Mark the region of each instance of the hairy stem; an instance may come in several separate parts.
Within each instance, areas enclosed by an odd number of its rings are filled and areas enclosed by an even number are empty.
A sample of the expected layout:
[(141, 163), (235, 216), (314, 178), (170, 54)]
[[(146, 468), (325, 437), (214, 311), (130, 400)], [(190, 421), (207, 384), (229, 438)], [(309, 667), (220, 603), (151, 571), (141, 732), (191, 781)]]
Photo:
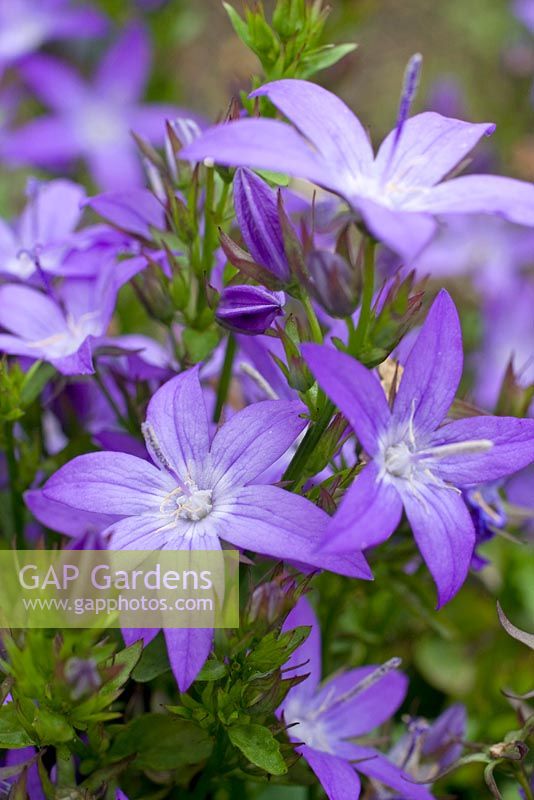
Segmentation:
[(235, 337), (230, 333), (227, 340), (226, 350), (220, 379), (218, 384), (216, 402), (213, 419), (215, 423), (219, 422), (223, 409), (227, 399), (230, 384), (231, 380), (233, 363), (236, 351), (236, 344)]

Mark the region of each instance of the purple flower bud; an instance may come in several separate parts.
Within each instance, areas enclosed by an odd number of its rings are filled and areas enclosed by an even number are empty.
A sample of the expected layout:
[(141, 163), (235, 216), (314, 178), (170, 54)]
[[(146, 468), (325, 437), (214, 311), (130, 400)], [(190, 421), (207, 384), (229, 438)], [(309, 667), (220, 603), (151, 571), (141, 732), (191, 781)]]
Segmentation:
[(281, 314), (285, 296), (280, 292), (272, 292), (260, 286), (244, 285), (236, 285), (225, 288), (222, 293), (216, 316), (220, 324), (236, 332), (253, 335), (261, 334), (269, 327), (277, 316)]
[(290, 277), (289, 266), (285, 255), (283, 234), (279, 215), (276, 195), (265, 182), (252, 172), (246, 169), (237, 169), (234, 181), (234, 203), (237, 218), (243, 239), (256, 263), (266, 268), (282, 281), (288, 281)]
[(358, 274), (343, 257), (338, 254), (321, 250), (314, 250), (307, 256), (307, 267), (311, 284), (309, 289), (319, 304), (331, 315), (335, 317), (343, 317), (351, 315), (357, 306), (359, 292), (358, 285)]

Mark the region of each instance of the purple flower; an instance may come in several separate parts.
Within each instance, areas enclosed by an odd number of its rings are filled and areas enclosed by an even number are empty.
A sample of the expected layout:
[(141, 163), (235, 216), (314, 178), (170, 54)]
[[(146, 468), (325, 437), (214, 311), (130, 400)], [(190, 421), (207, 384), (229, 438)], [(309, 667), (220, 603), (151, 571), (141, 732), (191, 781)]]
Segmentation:
[(183, 158), (195, 161), (208, 158), (222, 164), (280, 171), (296, 177), (306, 178), (344, 197), (361, 218), (371, 234), (410, 262), (431, 239), (436, 230), (435, 215), (466, 213), (496, 214), (519, 224), (534, 226), (534, 185), (503, 177), (490, 175), (468, 175), (441, 182), (460, 163), (483, 136), (491, 134), (494, 128), (491, 124), (472, 124), (427, 112), (406, 120), (410, 95), (413, 91), (413, 75), (409, 74), (396, 127), (383, 142), (375, 158), (365, 129), (344, 103), (334, 95), (317, 85), (299, 80), (282, 80), (267, 84), (254, 92), (252, 96), (266, 96), (296, 127), (271, 119), (244, 119), (213, 127), (180, 153)]
[(490, 408), (496, 404), (508, 365), (511, 363), (520, 385), (525, 387), (534, 381), (534, 317), (532, 313), (534, 301), (534, 284), (528, 280), (515, 280), (508, 283), (506, 290), (487, 299), (483, 306), (483, 344), (480, 352), (475, 354), (472, 362), (476, 372), (475, 400), (485, 407)]
[(433, 304), (405, 363), (401, 383), (391, 409), (377, 377), (348, 355), (323, 346), (303, 345), (304, 357), (319, 383), (348, 419), (368, 456), (368, 462), (347, 492), (326, 533), (324, 551), (348, 550), (350, 544), (360, 551), (385, 541), (397, 528), (404, 507), (418, 546), (437, 586), (439, 608), (453, 597), (465, 581), (475, 542), (474, 526), (459, 487), (468, 487), (495, 480), (515, 472), (534, 460), (534, 420), (486, 416), (465, 418), (443, 425), (459, 384), (463, 361), (460, 323), (454, 304), (446, 291), (442, 290)]
[(262, 334), (269, 328), (277, 316), (283, 313), (284, 296), (283, 292), (272, 292), (261, 286), (243, 285), (230, 285), (223, 290), (216, 313), (216, 317), (220, 324), (236, 332), (253, 335)]
[[(430, 725), (424, 718), (416, 718), (410, 721), (407, 733), (397, 742), (389, 753), (389, 758), (401, 767), (417, 782), (436, 780), (437, 776), (460, 758), (463, 748), (462, 742), (465, 736), (467, 720), (465, 707), (460, 704), (454, 704), (445, 711)], [(372, 800), (399, 800), (399, 795), (381, 787), (374, 790), (371, 795)]]
[(353, 743), (353, 739), (367, 735), (390, 718), (402, 703), (407, 689), (407, 679), (394, 670), (400, 660), (394, 659), (386, 665), (361, 667), (336, 675), (321, 685), (321, 646), (319, 625), (310, 604), (304, 596), (287, 618), (283, 629), (289, 630), (299, 626), (311, 626), (311, 632), (303, 645), (296, 650), (284, 667), (285, 672), (291, 670), (291, 675), (309, 675), (306, 679), (290, 690), (278, 712), (288, 727), (288, 735), (292, 741), (298, 743), (295, 748), (303, 757), (317, 776), (330, 800), (358, 799), (361, 788), (359, 773), (399, 790), (404, 800), (432, 800), (427, 788), (412, 783), (402, 770), (374, 748)]
[(514, 0), (513, 5), (513, 10), (516, 17), (523, 23), (530, 33), (534, 33), (534, 0)]
[(0, 4), (0, 69), (39, 49), (46, 42), (52, 40), (85, 38), (100, 35), (105, 32), (107, 25), (105, 17), (93, 8), (76, 5), (67, 0), (6, 0)]
[(285, 251), (282, 230), (275, 193), (263, 180), (249, 170), (238, 169), (234, 179), (234, 204), (238, 223), (244, 240), (255, 262), (269, 271), (284, 283), (291, 277)]
[(471, 564), (472, 569), (478, 570), (487, 565), (488, 561), (477, 552), (477, 548), (493, 538), (496, 532), (504, 527), (508, 520), (499, 491), (500, 483), (494, 482), (464, 490), (464, 497), (471, 515), (475, 530), (476, 541)]
[(416, 260), (413, 265), (421, 275), (430, 274), (433, 278), (467, 276), (472, 278), (477, 289), (486, 296), (497, 295), (509, 287), (510, 282), (519, 272), (532, 264), (534, 248), (534, 231), (528, 228), (516, 226), (501, 219), (469, 215), (460, 215), (447, 219), (437, 236)]
[[(94, 372), (92, 356), (95, 341), (104, 336), (112, 315), (120, 282), (112, 272), (105, 272), (97, 279), (67, 279), (53, 297), (30, 287), (14, 284), (0, 285), (0, 326), (7, 330), (9, 334), (0, 334), (0, 352), (47, 361), (54, 365), (58, 371), (65, 375), (90, 374)], [(127, 279), (129, 274), (124, 274), (123, 278)]]
[(47, 168), (60, 168), (80, 157), (87, 160), (92, 176), (99, 185), (107, 189), (121, 189), (139, 185), (142, 180), (142, 169), (131, 134), (132, 129), (152, 143), (163, 143), (165, 117), (175, 117), (177, 110), (168, 106), (140, 104), (149, 69), (150, 51), (148, 39), (143, 28), (138, 25), (130, 25), (105, 55), (91, 83), (85, 83), (75, 71), (57, 59), (43, 55), (37, 55), (29, 59), (20, 68), (22, 76), (42, 102), (53, 110), (51, 115), (38, 118), (11, 133), (1, 152), (4, 160), (33, 164)]
[[(255, 479), (288, 449), (306, 424), (299, 415), (301, 404), (279, 401), (267, 401), (250, 406), (235, 414), (212, 438), (197, 369), (193, 368), (168, 382), (151, 399), (143, 428), (146, 444), (153, 463), (123, 453), (101, 452), (83, 455), (68, 463), (49, 479), (43, 490), (44, 497), (74, 509), (121, 516), (106, 531), (112, 548), (219, 550), (221, 538), (238, 548), (363, 578), (371, 577), (363, 555), (357, 553), (350, 557), (319, 554), (317, 548), (328, 521), (327, 515), (305, 498), (274, 486), (256, 483)], [(211, 649), (212, 633), (210, 629), (172, 629), (165, 632), (174, 672), (181, 690), (188, 689)]]
[(81, 205), (86, 196), (83, 187), (66, 180), (57, 180), (42, 184), (32, 180), (29, 185), (29, 197), (26, 207), (17, 221), (12, 227), (0, 219), (0, 273), (25, 280), (35, 273), (37, 266), (46, 271), (60, 273), (64, 258), (76, 240), (72, 235), (82, 215)]
[(152, 229), (163, 230), (165, 226), (165, 209), (163, 204), (155, 197), (153, 193), (145, 189), (130, 189), (127, 191), (107, 192), (88, 199), (85, 203), (98, 214), (116, 227), (134, 235), (150, 240), (152, 236)]

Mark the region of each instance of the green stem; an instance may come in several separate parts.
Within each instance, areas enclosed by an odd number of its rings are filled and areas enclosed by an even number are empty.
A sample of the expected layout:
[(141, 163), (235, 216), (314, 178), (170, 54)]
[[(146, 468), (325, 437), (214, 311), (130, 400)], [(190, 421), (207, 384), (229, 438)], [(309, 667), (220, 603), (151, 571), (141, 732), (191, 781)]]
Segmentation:
[(214, 170), (211, 166), (206, 169), (206, 184), (204, 208), (205, 227), (202, 254), (202, 267), (205, 273), (209, 274), (211, 270), (211, 266), (212, 256), (214, 248), (213, 243), (215, 234), (214, 213), (213, 207), (214, 203), (215, 183)]
[(306, 314), (310, 328), (313, 342), (322, 344), (323, 340), (323, 336), (319, 321), (316, 315), (309, 297), (306, 293), (303, 292), (300, 298)]
[(335, 407), (331, 401), (327, 400), (319, 417), (308, 429), (297, 450), (283, 476), (283, 480), (293, 482), (300, 480), (308, 461), (318, 445), (331, 420)]
[(522, 764), (517, 773), (518, 780), (525, 794), (526, 800), (534, 800), (534, 795), (530, 786), (530, 782), (524, 771)]
[(236, 351), (236, 344), (235, 337), (229, 333), (221, 375), (217, 390), (216, 402), (213, 419), (215, 423), (219, 422), (226, 401), (231, 380), (233, 363)]
[(357, 357), (359, 356), (365, 343), (371, 316), (373, 295), (374, 293), (374, 263), (376, 242), (373, 239), (366, 237), (364, 244), (363, 286), (359, 320), (351, 342), (350, 351)]
[(16, 457), (15, 445), (14, 428), (12, 423), (6, 424), (6, 437), (7, 441), (6, 456), (10, 489), (12, 512), (13, 527), (15, 532), (16, 542), (17, 549), (24, 549), (24, 508), (21, 494), (18, 489), (18, 465)]

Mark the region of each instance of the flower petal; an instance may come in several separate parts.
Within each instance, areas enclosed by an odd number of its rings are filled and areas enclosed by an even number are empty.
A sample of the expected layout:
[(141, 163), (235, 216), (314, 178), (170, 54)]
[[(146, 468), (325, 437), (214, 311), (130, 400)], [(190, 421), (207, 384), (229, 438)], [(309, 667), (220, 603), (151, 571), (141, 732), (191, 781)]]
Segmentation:
[(487, 122), (475, 124), (442, 116), (434, 112), (425, 112), (408, 119), (404, 124), (401, 136), (391, 159), (391, 150), (397, 135), (396, 130), (392, 131), (383, 142), (378, 151), (375, 163), (378, 176), (403, 187), (431, 186), (437, 183), (455, 168), (469, 153), (483, 136), (489, 136), (496, 126)]
[(271, 401), (267, 400), (253, 404), (238, 412), (218, 430), (213, 440), (211, 451), (214, 484), (220, 488), (232, 485), (237, 486), (248, 484), (269, 467), (288, 450), (308, 422), (299, 415), (303, 412), (300, 402)]
[(325, 752), (321, 752), (307, 746), (301, 746), (296, 749), (302, 755), (318, 778), (329, 800), (346, 800), (349, 796), (352, 800), (356, 800), (360, 797), (361, 785), (360, 780), (354, 768), (345, 760)]
[(451, 297), (445, 290), (441, 290), (437, 296), (428, 313), (424, 323), (405, 363), (402, 377), (393, 408), (393, 417), (399, 424), (406, 423), (411, 420), (415, 433), (428, 434), (441, 423), (454, 399), (462, 373), (463, 357), (461, 329), (457, 311)]
[(534, 227), (534, 184), (502, 176), (488, 175), (466, 175), (445, 182), (435, 187), (431, 191), (414, 196), (409, 205), (410, 210), (428, 212), (435, 214), (451, 214), (472, 213), (495, 214), (514, 223)]
[(186, 371), (164, 384), (153, 396), (148, 406), (145, 427), (145, 436), (150, 454), (155, 462), (161, 466), (173, 470), (179, 478), (185, 481), (189, 477), (198, 484), (208, 454), (210, 443), (208, 419), (197, 368)]
[(376, 376), (353, 358), (330, 347), (312, 344), (306, 344), (302, 346), (302, 355), (320, 386), (344, 414), (368, 453), (373, 456), (377, 451), (377, 441), (380, 434), (389, 425), (390, 413), (385, 394)]
[(366, 227), (375, 238), (386, 245), (400, 256), (409, 265), (430, 242), (437, 230), (436, 223), (429, 214), (390, 208), (385, 205), (349, 192), (345, 195), (347, 199), (360, 214)]
[(82, 102), (88, 91), (86, 86), (76, 71), (59, 59), (43, 54), (36, 54), (25, 60), (18, 68), (22, 78), (32, 91), (47, 107), (60, 112), (70, 112)]
[(145, 647), (155, 638), (158, 633), (158, 629), (128, 628), (123, 628), (121, 631), (125, 644), (127, 647), (133, 644), (137, 641), (142, 640), (143, 642), (143, 647)]
[(44, 116), (33, 120), (14, 130), (1, 142), (0, 153), (5, 163), (11, 161), (15, 164), (31, 164), (46, 168), (63, 168), (80, 155), (80, 141), (75, 129), (63, 116)]
[(453, 489), (418, 483), (416, 493), (409, 489), (402, 494), (405, 509), (416, 541), (422, 556), (435, 582), (438, 592), (438, 609), (451, 600), (466, 580), (475, 542), (475, 533), (473, 523), (461, 495)]
[(402, 502), (394, 486), (378, 479), (379, 470), (374, 462), (370, 462), (356, 478), (345, 494), (336, 513), (329, 523), (323, 543), (324, 552), (347, 552), (353, 549), (362, 550), (376, 545), (388, 539), (398, 526), (402, 513)]
[(112, 142), (108, 142), (105, 147), (100, 146), (90, 152), (87, 156), (91, 172), (95, 180), (102, 189), (110, 191), (116, 190), (121, 191), (139, 187), (143, 182), (143, 173), (141, 163), (125, 124), (124, 134), (119, 131), (117, 139)]
[(481, 416), (461, 419), (450, 423), (436, 431), (431, 442), (433, 447), (475, 440), (488, 440), (493, 442), (493, 447), (485, 452), (475, 454), (461, 453), (437, 460), (431, 469), (442, 478), (458, 486), (472, 485), (498, 479), (516, 472), (534, 461), (534, 419), (521, 419), (510, 417)]
[(373, 160), (373, 152), (368, 135), (358, 119), (343, 101), (335, 95), (317, 84), (305, 80), (286, 79), (268, 83), (251, 93), (251, 97), (266, 96), (299, 130), (317, 149), (332, 166), (336, 164), (349, 174), (369, 173)]
[(0, 325), (12, 333), (30, 341), (39, 341), (45, 339), (58, 332), (66, 329), (66, 321), (57, 304), (43, 293), (23, 285), (15, 284), (6, 284), (0, 287)]
[(367, 734), (393, 716), (403, 701), (407, 691), (408, 683), (406, 676), (396, 671), (389, 672), (366, 689), (349, 697), (335, 707), (336, 699), (349, 694), (362, 681), (376, 670), (378, 666), (367, 666), (350, 670), (325, 682), (314, 701), (317, 707), (321, 707), (322, 699), (328, 698), (328, 706), (335, 706), (321, 715), (321, 721), (325, 721), (336, 733), (337, 738), (351, 738)]
[(344, 748), (344, 754), (358, 762), (353, 766), (361, 773), (399, 792), (403, 800), (434, 800), (433, 796), (425, 786), (414, 783), (412, 778), (399, 767), (391, 762), (383, 755), (373, 748), (356, 745), (347, 743)]
[(284, 671), (291, 677), (303, 675), (309, 675), (306, 679), (291, 689), (287, 697), (296, 695), (303, 696), (312, 696), (321, 678), (321, 635), (319, 623), (313, 608), (306, 596), (302, 596), (288, 615), (283, 625), (282, 631), (289, 631), (302, 626), (309, 626), (311, 630), (306, 640), (292, 654), (284, 666)]
[(306, 178), (328, 188), (339, 183), (328, 167), (303, 137), (298, 134), (291, 126), (276, 120), (256, 119), (244, 119), (208, 128), (204, 133), (180, 151), (180, 158), (195, 162), (211, 159), (216, 163), (228, 166), (238, 166), (279, 171), (297, 177)]
[(151, 235), (150, 227), (154, 227), (162, 231), (165, 224), (165, 208), (149, 190), (132, 188), (127, 191), (103, 193), (87, 200), (86, 205), (90, 206), (95, 212), (116, 226), (128, 232), (142, 236), (149, 239)]
[(49, 479), (43, 488), (43, 494), (45, 498), (59, 502), (74, 509), (114, 515), (129, 516), (158, 511), (163, 498), (177, 486), (171, 477), (144, 460), (124, 453), (99, 452), (81, 455), (64, 465)]
[(305, 498), (274, 486), (257, 485), (234, 489), (221, 498), (216, 498), (214, 510), (210, 516), (210, 521), (217, 522), (217, 532), (219, 536), (238, 547), (278, 559), (283, 559), (353, 577), (369, 580), (372, 576), (366, 561), (361, 552), (349, 555), (331, 555), (317, 550), (329, 519), (327, 514)]
[(135, 102), (143, 94), (150, 67), (151, 54), (150, 49), (150, 44), (146, 30), (141, 24), (131, 23), (122, 33), (107, 52), (101, 61), (96, 75), (95, 86), (100, 94), (105, 98), (114, 100), (122, 106)]
[(118, 518), (112, 514), (83, 512), (78, 509), (74, 510), (70, 507), (58, 502), (46, 498), (42, 490), (29, 490), (24, 495), (24, 501), (36, 519), (51, 529), (73, 537), (81, 537), (89, 533), (98, 533), (102, 531)]
[(184, 692), (188, 690), (202, 668), (211, 651), (213, 639), (213, 629), (166, 628), (164, 632), (171, 667), (180, 691)]
[(83, 187), (68, 180), (55, 180), (35, 187), (35, 193), (23, 212), (20, 218), (18, 226), (19, 234), (23, 246), (30, 248), (37, 244), (44, 245), (52, 243), (59, 243), (73, 232), (82, 215), (82, 203), (85, 198), (85, 191)]

